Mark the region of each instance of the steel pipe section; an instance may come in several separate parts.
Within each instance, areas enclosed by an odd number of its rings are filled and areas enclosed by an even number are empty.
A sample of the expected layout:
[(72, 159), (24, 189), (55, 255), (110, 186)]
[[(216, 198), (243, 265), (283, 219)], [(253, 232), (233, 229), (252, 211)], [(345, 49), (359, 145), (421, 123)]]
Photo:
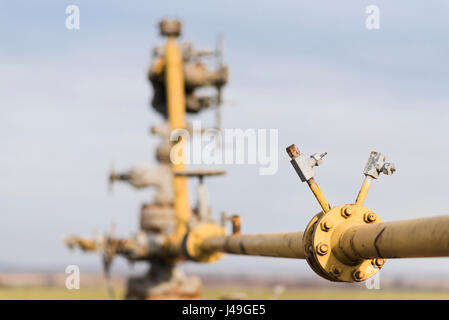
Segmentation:
[[(333, 242), (331, 250), (341, 253), (348, 259), (355, 262), (366, 259), (383, 258), (408, 258), (431, 257), (449, 257), (449, 216), (437, 217), (362, 225), (353, 226), (348, 228), (339, 235), (337, 241)], [(261, 256), (305, 259), (303, 237), (303, 232), (292, 232), (290, 233), (258, 234), (248, 234), (244, 235), (238, 234), (226, 236), (214, 236), (204, 239), (201, 244), (201, 250), (205, 252), (220, 252), (232, 254)]]
[(254, 234), (222, 236), (217, 236), (206, 238), (203, 242), (201, 246), (204, 251), (211, 252), (221, 252), (235, 254), (275, 257), (305, 259), (303, 244), (303, 232), (292, 232), (290, 233), (258, 234)]
[(422, 218), (418, 219), (393, 222), (387, 222), (376, 224), (350, 227), (342, 234), (337, 246), (334, 249), (341, 251), (345, 256), (352, 260), (368, 259), (375, 258), (410, 258), (433, 257), (449, 257), (449, 216), (439, 216), (441, 217)]

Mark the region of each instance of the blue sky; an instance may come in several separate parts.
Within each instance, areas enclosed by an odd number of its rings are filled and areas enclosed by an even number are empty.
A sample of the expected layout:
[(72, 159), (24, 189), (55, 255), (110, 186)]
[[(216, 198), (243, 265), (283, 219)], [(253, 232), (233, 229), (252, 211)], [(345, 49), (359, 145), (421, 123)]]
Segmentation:
[[(222, 210), (241, 214), (243, 232), (275, 232), (303, 230), (308, 221), (319, 209), (305, 185), (300, 184), (289, 163), (283, 147), (295, 143), (308, 153), (327, 151), (328, 157), (318, 171), (317, 180), (333, 205), (353, 201), (363, 178), (361, 172), (371, 150), (381, 151), (398, 167), (396, 174), (376, 181), (366, 203), (386, 221), (449, 214), (446, 180), (449, 174), (448, 128), (449, 112), (448, 16), (449, 4), (442, 1), (416, 2), (392, 1), (244, 1), (209, 2), (203, 1), (39, 1), (2, 1), (0, 5), (0, 211), (3, 219), (0, 228), (0, 262), (4, 265), (22, 266), (35, 270), (64, 270), (67, 264), (77, 264), (86, 269), (100, 270), (99, 257), (68, 251), (61, 243), (62, 236), (69, 233), (91, 234), (93, 230), (105, 231), (114, 219), (119, 235), (128, 236), (137, 229), (139, 204), (152, 198), (152, 191), (135, 191), (126, 186), (116, 186), (113, 197), (107, 194), (106, 177), (112, 163), (119, 169), (127, 169), (136, 164), (154, 163), (153, 151), (158, 141), (148, 135), (148, 128), (162, 119), (148, 107), (152, 89), (145, 78), (152, 47), (162, 42), (155, 25), (164, 16), (177, 16), (184, 22), (183, 40), (191, 40), (200, 47), (213, 47), (218, 33), (225, 34), (225, 61), (230, 67), (230, 82), (225, 91), (224, 126), (230, 128), (279, 128), (279, 173), (273, 176), (259, 176), (257, 166), (229, 166), (227, 177), (207, 181), (215, 215)], [(214, 266), (186, 265), (185, 269), (197, 272), (240, 272), (256, 262), (262, 272), (313, 274), (304, 261), (227, 256)], [(449, 274), (449, 259), (389, 261), (382, 272), (388, 276), (400, 273)], [(380, 6), (381, 30), (370, 31), (365, 28), (365, 7), (372, 4)], [(65, 9), (71, 3), (80, 7), (81, 30), (70, 31), (65, 28)], [(213, 114), (206, 112), (202, 118), (212, 124)], [(124, 271), (125, 263), (119, 261), (116, 268)]]

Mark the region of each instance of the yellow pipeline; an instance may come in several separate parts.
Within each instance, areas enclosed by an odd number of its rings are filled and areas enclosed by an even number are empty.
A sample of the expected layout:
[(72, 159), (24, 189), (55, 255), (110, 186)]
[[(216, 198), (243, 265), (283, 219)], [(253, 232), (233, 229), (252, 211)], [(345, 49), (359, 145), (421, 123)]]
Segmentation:
[(388, 222), (351, 227), (344, 232), (335, 248), (343, 253), (348, 258), (354, 261), (359, 259), (382, 258), (400, 258), (445, 257), (449, 256), (449, 216), (434, 217), (392, 222)]
[(303, 244), (303, 232), (291, 232), (289, 233), (263, 234), (250, 234), (242, 235), (240, 234), (228, 236), (221, 236), (206, 238), (201, 245), (202, 250), (209, 252), (222, 252), (234, 254), (277, 257), (305, 259)]
[[(392, 222), (386, 222), (375, 224), (355, 225), (341, 231), (331, 245), (332, 250), (336, 250), (354, 263), (361, 259), (384, 258), (444, 257), (449, 257), (449, 216), (436, 217)], [(241, 234), (226, 236), (216, 236), (200, 239), (200, 247), (205, 252), (220, 252), (243, 255), (252, 255), (303, 259), (305, 258), (303, 232), (292, 232), (288, 233), (266, 234)]]
[[(165, 63), (168, 116), (171, 130), (182, 129), (186, 129), (185, 116), (185, 97), (182, 58), (179, 47), (174, 36), (169, 36), (165, 48)], [(169, 240), (173, 243), (177, 243), (181, 242), (187, 230), (187, 224), (190, 218), (190, 207), (188, 199), (188, 191), (187, 178), (180, 176), (174, 176), (174, 202), (176, 225), (176, 229), (174, 234)], [(184, 171), (186, 166), (184, 160), (177, 164), (172, 162), (172, 171)], [(174, 143), (186, 143), (181, 140)]]

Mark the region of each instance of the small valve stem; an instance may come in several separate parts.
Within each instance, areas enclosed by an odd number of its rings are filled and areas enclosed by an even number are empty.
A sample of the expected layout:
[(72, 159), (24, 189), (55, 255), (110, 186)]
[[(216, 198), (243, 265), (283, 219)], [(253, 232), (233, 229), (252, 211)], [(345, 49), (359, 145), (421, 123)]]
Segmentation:
[(330, 206), (327, 200), (319, 187), (315, 181), (314, 178), (312, 178), (307, 181), (307, 182), (311, 190), (322, 208), (325, 213), (329, 211), (330, 211)]
[(368, 192), (370, 188), (371, 183), (373, 179), (371, 176), (367, 175), (365, 178), (363, 183), (356, 200), (355, 204), (358, 205), (363, 205), (367, 196)]
[(295, 170), (300, 178), (302, 182), (307, 182), (311, 190), (325, 213), (330, 210), (330, 206), (327, 200), (319, 187), (315, 181), (313, 167), (321, 164), (323, 157), (327, 155), (327, 152), (320, 154), (315, 154), (308, 158), (305, 155), (301, 154), (297, 147), (294, 144), (286, 148), (286, 150), (291, 159), (291, 162)]

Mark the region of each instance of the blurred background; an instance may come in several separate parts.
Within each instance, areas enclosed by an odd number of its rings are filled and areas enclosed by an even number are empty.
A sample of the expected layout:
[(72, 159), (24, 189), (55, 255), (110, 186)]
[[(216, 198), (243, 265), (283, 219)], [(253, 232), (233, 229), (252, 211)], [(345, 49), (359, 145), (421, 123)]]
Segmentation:
[[(113, 196), (107, 193), (107, 176), (112, 164), (120, 171), (136, 164), (155, 164), (154, 151), (159, 141), (148, 134), (149, 126), (160, 122), (160, 116), (149, 107), (151, 88), (146, 76), (153, 46), (162, 43), (156, 25), (160, 19), (168, 16), (180, 18), (183, 23), (183, 40), (190, 40), (200, 47), (214, 47), (218, 33), (225, 36), (225, 61), (230, 67), (230, 80), (224, 91), (223, 122), (225, 128), (273, 128), (279, 130), (279, 169), (276, 175), (260, 176), (258, 165), (227, 165), (227, 177), (207, 180), (211, 202), (216, 218), (222, 210), (241, 215), (243, 233), (301, 231), (320, 209), (309, 190), (300, 183), (289, 162), (285, 147), (294, 143), (307, 153), (328, 151), (325, 163), (317, 171), (317, 180), (332, 205), (354, 201), (363, 178), (362, 171), (370, 151), (380, 151), (396, 164), (397, 172), (391, 177), (383, 177), (375, 183), (365, 203), (386, 221), (448, 214), (449, 138), (449, 65), (447, 61), (449, 46), (447, 39), (449, 3), (438, 1), (411, 3), (407, 1), (329, 1), (228, 1), (224, 2), (184, 1), (46, 1), (32, 2), (19, 0), (0, 4), (0, 272), (63, 273), (68, 264), (80, 265), (81, 272), (101, 272), (99, 256), (68, 250), (62, 243), (63, 236), (72, 233), (91, 235), (93, 231), (104, 232), (114, 220), (118, 236), (129, 236), (137, 230), (140, 204), (154, 197), (147, 189), (137, 192), (125, 184), (115, 186)], [(302, 260), (227, 256), (212, 265), (187, 263), (182, 266), (187, 272), (206, 276), (243, 274), (298, 277), (321, 281)], [(389, 260), (381, 272), (381, 279), (449, 278), (449, 259)], [(67, 30), (65, 9), (70, 3), (80, 7), (80, 30)], [(373, 4), (380, 8), (380, 30), (367, 30), (365, 7)], [(116, 259), (112, 273), (127, 274), (144, 270), (137, 264), (131, 271), (124, 260)], [(212, 111), (201, 119), (213, 125), (214, 115)]]

